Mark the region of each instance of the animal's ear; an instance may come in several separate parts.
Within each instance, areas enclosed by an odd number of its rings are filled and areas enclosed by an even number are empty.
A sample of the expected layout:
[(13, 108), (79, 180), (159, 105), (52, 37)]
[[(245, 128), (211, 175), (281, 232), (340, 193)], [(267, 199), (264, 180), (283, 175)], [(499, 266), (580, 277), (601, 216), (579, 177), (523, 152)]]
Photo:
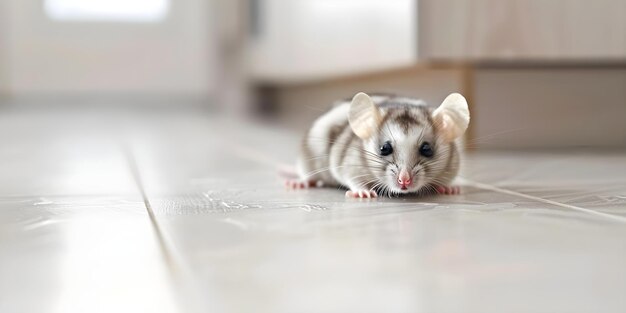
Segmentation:
[(367, 94), (360, 92), (354, 96), (350, 105), (349, 115), (348, 117), (350, 126), (355, 134), (362, 139), (367, 139), (374, 134), (378, 127), (381, 119), (379, 110), (378, 109), (372, 100)]
[(439, 129), (444, 139), (449, 142), (461, 136), (466, 130), (470, 120), (470, 116), (466, 99), (460, 93), (453, 93), (448, 95), (439, 107), (433, 111), (433, 119), (437, 128)]

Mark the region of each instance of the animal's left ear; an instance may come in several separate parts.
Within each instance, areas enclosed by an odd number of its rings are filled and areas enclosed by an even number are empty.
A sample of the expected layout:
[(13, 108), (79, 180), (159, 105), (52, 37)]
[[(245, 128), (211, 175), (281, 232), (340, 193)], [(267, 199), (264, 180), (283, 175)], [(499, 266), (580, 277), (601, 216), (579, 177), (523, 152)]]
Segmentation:
[(470, 120), (470, 116), (466, 99), (460, 93), (453, 93), (446, 97), (442, 104), (433, 112), (433, 118), (437, 127), (440, 131), (444, 139), (449, 142), (454, 140), (462, 135), (466, 130)]
[(350, 105), (349, 116), (349, 123), (354, 133), (363, 140), (370, 138), (377, 130), (381, 119), (379, 110), (378, 109), (372, 100), (367, 94), (360, 92), (354, 96)]

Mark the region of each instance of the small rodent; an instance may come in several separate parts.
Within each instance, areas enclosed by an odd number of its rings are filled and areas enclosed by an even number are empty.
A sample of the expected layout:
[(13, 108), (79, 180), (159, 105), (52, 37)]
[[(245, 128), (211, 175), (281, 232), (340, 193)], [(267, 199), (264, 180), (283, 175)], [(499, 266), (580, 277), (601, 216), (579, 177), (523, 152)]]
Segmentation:
[(381, 194), (394, 195), (420, 192), (430, 190), (441, 193), (454, 194), (459, 192), (459, 188), (450, 185), (459, 171), (462, 149), (459, 141), (468, 126), (470, 117), (467, 103), (464, 97), (457, 93), (451, 93), (437, 109), (429, 108), (424, 101), (410, 98), (386, 95), (368, 95), (364, 93), (358, 93), (349, 101), (340, 102), (329, 111), (317, 119), (305, 135), (297, 163), (298, 179), (286, 182), (288, 187), (295, 188), (303, 188), (317, 186), (342, 186), (349, 189), (346, 193), (346, 197), (373, 198)]

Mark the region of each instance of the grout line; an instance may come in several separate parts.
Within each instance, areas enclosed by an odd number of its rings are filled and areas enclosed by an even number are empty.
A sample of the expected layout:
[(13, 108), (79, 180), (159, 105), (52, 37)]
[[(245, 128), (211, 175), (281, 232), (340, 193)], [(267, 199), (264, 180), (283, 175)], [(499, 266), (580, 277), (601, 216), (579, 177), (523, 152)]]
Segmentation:
[(138, 166), (133, 154), (127, 146), (123, 146), (123, 150), (131, 171), (134, 180), (141, 195), (147, 212), (159, 244), (160, 249), (168, 267), (174, 275), (178, 272), (178, 267), (174, 261), (167, 244), (160, 226), (157, 220), (147, 195), (142, 181), (139, 172)]
[(600, 212), (572, 205), (566, 204), (551, 200), (545, 199), (538, 197), (506, 189), (500, 188), (495, 186), (474, 181), (463, 178), (459, 178), (466, 184), (482, 189), (496, 192), (511, 195), (528, 199), (565, 208), (594, 215), (604, 218), (606, 218), (624, 223), (626, 223), (626, 217)]
[(171, 278), (175, 287), (174, 291), (179, 301), (179, 308), (186, 312), (203, 312), (202, 308), (207, 307), (201, 295), (198, 290), (192, 275), (180, 257), (171, 241), (168, 240), (158, 222), (155, 214), (144, 187), (137, 162), (129, 146), (123, 144), (122, 148), (132, 174), (133, 178), (142, 197), (147, 212), (155, 233), (161, 252), (163, 256)]

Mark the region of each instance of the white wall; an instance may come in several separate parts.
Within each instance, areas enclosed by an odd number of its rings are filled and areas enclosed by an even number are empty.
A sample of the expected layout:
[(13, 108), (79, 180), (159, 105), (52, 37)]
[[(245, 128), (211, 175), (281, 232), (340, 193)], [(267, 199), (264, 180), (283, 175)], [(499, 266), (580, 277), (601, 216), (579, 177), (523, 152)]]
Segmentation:
[(209, 0), (171, 0), (169, 13), (164, 21), (156, 23), (62, 22), (52, 20), (46, 16), (43, 7), (43, 0), (0, 0), (0, 92), (14, 96), (91, 94), (174, 95), (196, 96), (209, 94), (214, 84), (212, 73), (216, 64), (211, 28)]
[(265, 0), (260, 5), (259, 32), (250, 43), (251, 69), (254, 77), (265, 82), (300, 83), (341, 76), (359, 74), (410, 66), (417, 62), (417, 0), (273, 0)]

